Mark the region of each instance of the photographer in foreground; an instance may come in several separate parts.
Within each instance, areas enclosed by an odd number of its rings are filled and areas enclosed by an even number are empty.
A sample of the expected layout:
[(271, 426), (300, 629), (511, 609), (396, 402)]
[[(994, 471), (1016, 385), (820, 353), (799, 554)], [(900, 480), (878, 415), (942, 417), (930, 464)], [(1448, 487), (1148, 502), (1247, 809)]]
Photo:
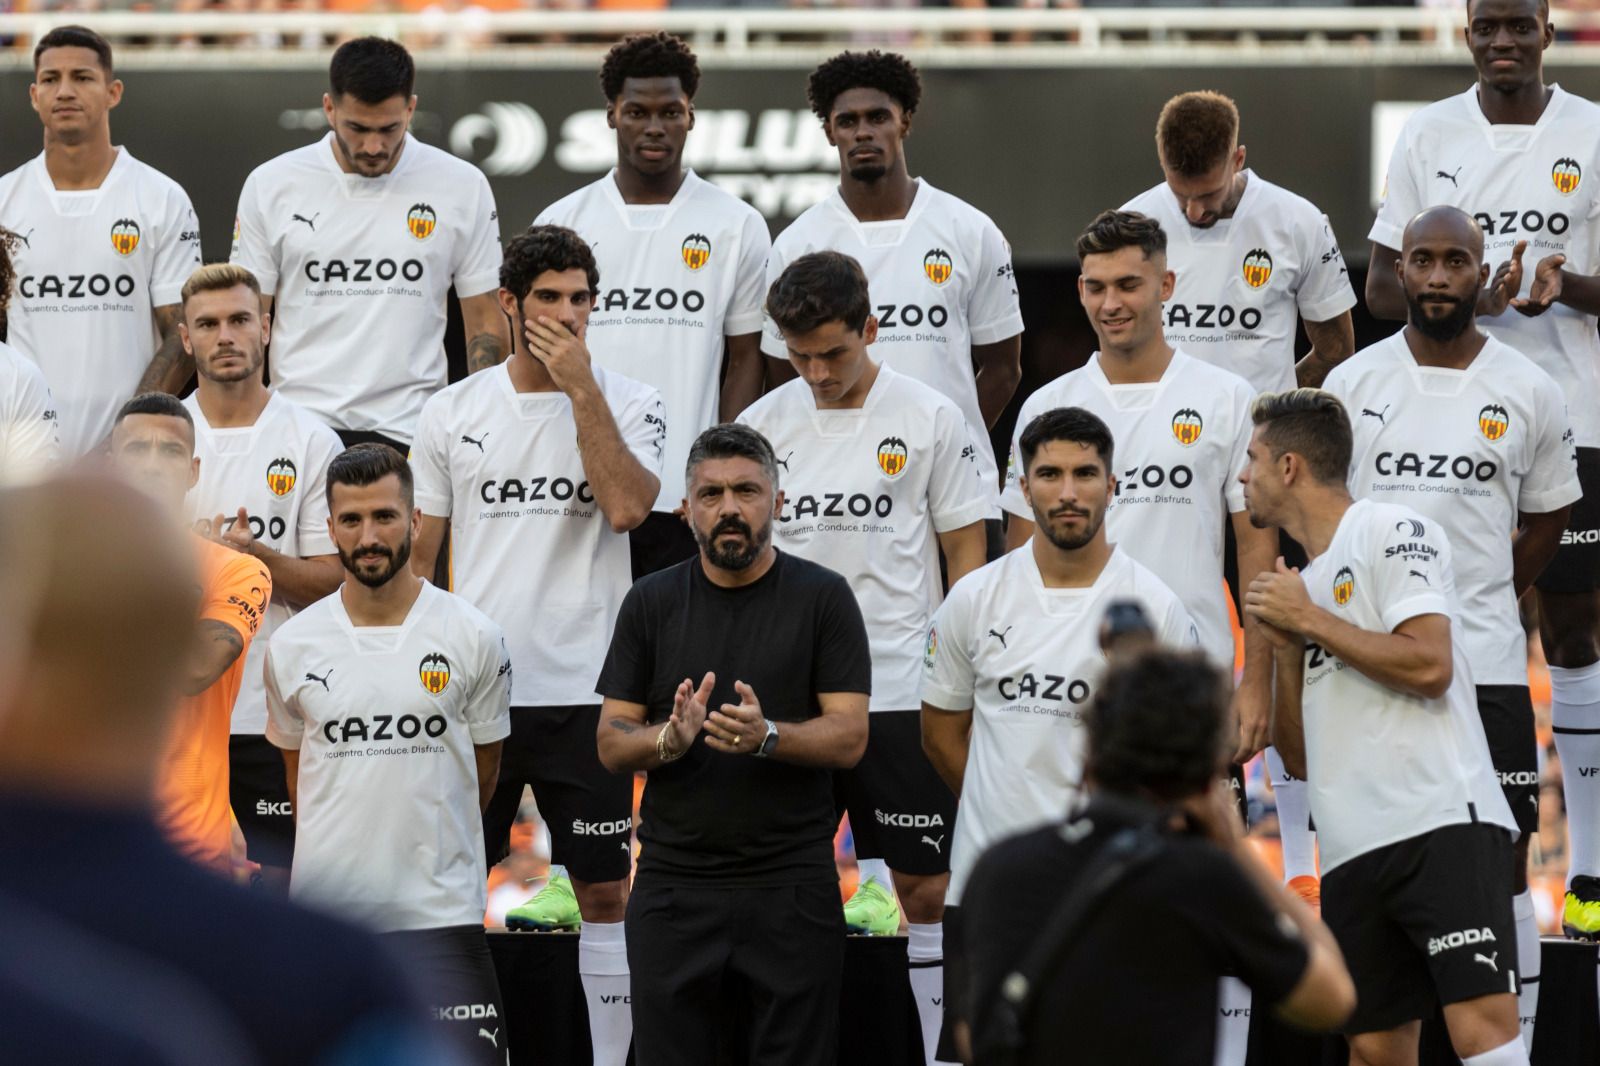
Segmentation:
[(1210, 1066), (1215, 1053), (1218, 977), (1234, 974), (1251, 987), (1258, 1007), (1272, 1005), (1286, 1022), (1322, 1030), (1339, 1025), (1354, 1007), (1354, 989), (1332, 936), (1308, 908), (1261, 865), (1244, 841), (1222, 771), (1226, 757), (1227, 685), (1198, 653), (1156, 650), (1111, 613), (1105, 631), (1113, 661), (1086, 714), (1087, 740), (1083, 801), (1066, 821), (1000, 842), (979, 860), (964, 898), (973, 1061), (980, 1066), (1071, 1061)]

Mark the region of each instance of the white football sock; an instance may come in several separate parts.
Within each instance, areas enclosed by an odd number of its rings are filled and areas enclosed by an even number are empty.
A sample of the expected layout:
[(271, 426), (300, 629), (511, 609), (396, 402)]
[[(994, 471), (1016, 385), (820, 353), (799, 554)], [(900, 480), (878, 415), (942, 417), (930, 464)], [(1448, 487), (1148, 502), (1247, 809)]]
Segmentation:
[(935, 1056), (943, 1018), (942, 923), (909, 924), (907, 949), (910, 983), (920, 1019), (927, 1064), (944, 1063)]
[(891, 873), (885, 859), (861, 859), (857, 858), (858, 885), (864, 885), (868, 879), (877, 880), (881, 887), (888, 891), (893, 892), (893, 885)]
[(1529, 1066), (1528, 1052), (1520, 1039), (1515, 1039), (1500, 1047), (1462, 1060), (1462, 1066)]
[(1305, 781), (1288, 775), (1280, 755), (1273, 746), (1265, 749), (1266, 765), (1271, 778), (1277, 810), (1284, 868), (1285, 883), (1299, 876), (1317, 876), (1314, 833), (1310, 827), (1309, 796)]
[(624, 922), (598, 923), (585, 921), (580, 930), (578, 968), (588, 1007), (594, 1066), (623, 1066), (631, 1044), (632, 1032), (630, 982), (625, 943)]
[(1600, 662), (1576, 669), (1549, 667), (1552, 689), (1552, 721), (1555, 744), (1560, 757), (1568, 823), (1569, 853), (1568, 886), (1575, 875), (1600, 876)]
[(1518, 998), (1518, 1010), (1523, 1043), (1531, 1055), (1540, 984), (1540, 937), (1531, 893), (1527, 889), (1512, 898), (1517, 940), (1517, 962), (1520, 987)]
[(1250, 988), (1237, 978), (1225, 977), (1219, 979), (1217, 1040), (1215, 1066), (1243, 1066), (1247, 1057), (1252, 995)]

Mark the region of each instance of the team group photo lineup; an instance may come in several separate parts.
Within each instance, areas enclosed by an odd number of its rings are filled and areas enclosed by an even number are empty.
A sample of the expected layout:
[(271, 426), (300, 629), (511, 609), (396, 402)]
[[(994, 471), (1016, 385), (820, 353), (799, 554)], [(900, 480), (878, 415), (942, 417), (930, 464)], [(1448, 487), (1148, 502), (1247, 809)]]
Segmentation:
[[(1313, 112), (1292, 157), (1254, 146), (1287, 128), (1267, 97), (1230, 97), (1195, 65), (1155, 109), (1102, 99), (1097, 129), (1015, 131), (902, 39), (863, 38), (815, 52), (786, 104), (824, 158), (812, 197), (780, 212), (693, 164), (731, 150), (724, 109), (697, 128), (696, 93), (730, 73), (690, 32), (608, 33), (587, 42), (590, 130), (610, 154), (536, 211), (501, 219), (509, 155), (470, 152), (512, 109), (450, 130), (428, 106), (457, 76), (407, 33), (320, 39), (285, 151), (240, 159), (204, 126), (152, 118), (140, 81), (184, 72), (121, 65), (130, 31), (69, 11), (10, 43), (28, 93), (1, 100), (0, 389), (0, 1061), (22, 1064), (377, 1064), (1167, 1066), (1594, 1066), (1600, 1049), (1600, 107), (1545, 69), (1562, 27), (1546, 0), (1474, 0), (1451, 8), (1452, 93), (1389, 116), (1359, 263), (1329, 212), (1251, 164), (1295, 157), (1328, 188), (1366, 187), (1362, 163), (1319, 148)], [(1038, 268), (1040, 235), (998, 226), (1007, 182), (1033, 183), (1030, 141), (1071, 137), (1084, 184), (1121, 190), (1083, 215), (1040, 217), (1064, 269)], [(947, 106), (996, 203), (970, 203), (917, 166), (919, 127)], [(188, 103), (225, 126), (244, 93)], [(515, 77), (542, 107), (539, 53)]]

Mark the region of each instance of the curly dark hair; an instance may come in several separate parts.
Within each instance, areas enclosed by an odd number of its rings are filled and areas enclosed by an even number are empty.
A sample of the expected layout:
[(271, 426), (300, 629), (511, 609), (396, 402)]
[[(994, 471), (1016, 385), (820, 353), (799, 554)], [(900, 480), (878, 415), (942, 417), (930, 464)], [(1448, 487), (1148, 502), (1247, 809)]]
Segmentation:
[(4, 227), (0, 227), (0, 340), (6, 336), (7, 314), (15, 276), (12, 254), (19, 239), (17, 235)]
[(846, 51), (826, 60), (809, 76), (807, 90), (808, 100), (813, 111), (823, 122), (827, 122), (833, 105), (838, 96), (852, 89), (865, 88), (880, 90), (895, 100), (908, 115), (915, 112), (920, 102), (922, 87), (919, 72), (909, 61), (899, 54), (874, 49), (863, 53)]
[(1202, 653), (1151, 647), (1125, 660), (1114, 662), (1099, 684), (1085, 716), (1087, 739), (1085, 771), (1102, 790), (1123, 795), (1147, 794), (1170, 803), (1203, 792), (1220, 771), (1226, 742), (1225, 730), (1230, 686), (1222, 673), (1206, 661)]
[(585, 270), (591, 292), (599, 292), (599, 271), (591, 249), (576, 232), (568, 228), (554, 225), (535, 225), (506, 243), (499, 277), (500, 287), (512, 293), (520, 301), (527, 297), (536, 278), (546, 271), (560, 272), (575, 268)]
[(625, 80), (631, 78), (676, 77), (688, 98), (692, 100), (698, 88), (700, 73), (695, 54), (684, 40), (670, 33), (658, 32), (651, 34), (639, 34), (626, 37), (609, 51), (602, 65), (599, 76), (605, 98), (608, 102), (615, 101), (621, 94)]

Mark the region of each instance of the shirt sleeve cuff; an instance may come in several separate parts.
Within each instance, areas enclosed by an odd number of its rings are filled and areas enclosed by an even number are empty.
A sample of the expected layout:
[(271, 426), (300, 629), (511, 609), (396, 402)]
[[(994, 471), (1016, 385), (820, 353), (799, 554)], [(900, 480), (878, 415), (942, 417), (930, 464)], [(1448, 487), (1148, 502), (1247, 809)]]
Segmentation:
[(448, 518), (451, 514), (453, 499), (448, 495), (429, 493), (418, 490), (415, 494), (415, 503), (422, 511), (427, 516)]
[(1375, 221), (1368, 234), (1368, 240), (1397, 251), (1402, 247), (1403, 239), (1402, 230), (1381, 218)]
[(301, 530), (298, 546), (302, 557), (310, 557), (336, 554), (337, 548), (328, 536), (325, 528), (320, 528), (314, 532)]
[(990, 499), (979, 498), (952, 510), (938, 513), (932, 515), (932, 522), (936, 533), (943, 533), (962, 528), (980, 520), (990, 517), (992, 508)]
[(1445, 597), (1437, 593), (1422, 593), (1408, 598), (1398, 603), (1390, 605), (1383, 612), (1382, 621), (1388, 631), (1392, 632), (1409, 619), (1430, 614), (1450, 615), (1450, 605)]
[(973, 695), (969, 692), (961, 692), (924, 680), (920, 689), (920, 698), (922, 702), (938, 710), (953, 713), (960, 713), (972, 710), (974, 706)]
[(179, 304), (181, 300), (181, 291), (184, 283), (183, 282), (154, 284), (150, 288), (151, 307), (158, 307)]
[(1024, 333), (1024, 323), (1019, 310), (995, 322), (975, 326), (970, 330), (971, 343), (976, 346), (996, 343)]
[(760, 332), (763, 325), (763, 315), (759, 308), (748, 312), (730, 314), (725, 317), (723, 324), (723, 335), (728, 336), (738, 336), (746, 334)]
[(474, 745), (480, 745), (494, 743), (505, 739), (511, 732), (509, 712), (488, 722), (474, 723), (470, 726), (469, 732)]
[(1299, 309), (1302, 320), (1315, 323), (1328, 321), (1353, 308), (1357, 302), (1356, 296), (1347, 281), (1342, 292), (1320, 302), (1308, 305), (1302, 304)]
[(1000, 503), (1003, 511), (1032, 521), (1034, 517), (1033, 510), (1027, 503), (1020, 490), (1013, 488), (1007, 488), (1000, 494)]
[(454, 278), (454, 285), (459, 296), (463, 298), (469, 298), (481, 295), (493, 291), (497, 291), (499, 287), (499, 274), (497, 270), (470, 275), (459, 275)]
[(265, 735), (268, 741), (276, 747), (281, 749), (298, 751), (301, 747), (303, 735), (303, 730), (291, 732), (282, 728), (270, 718), (265, 727)]
[(1541, 492), (1524, 491), (1519, 495), (1518, 510), (1530, 514), (1542, 514), (1554, 511), (1578, 501), (1582, 496), (1581, 486), (1578, 479), (1574, 477), (1558, 487)]

